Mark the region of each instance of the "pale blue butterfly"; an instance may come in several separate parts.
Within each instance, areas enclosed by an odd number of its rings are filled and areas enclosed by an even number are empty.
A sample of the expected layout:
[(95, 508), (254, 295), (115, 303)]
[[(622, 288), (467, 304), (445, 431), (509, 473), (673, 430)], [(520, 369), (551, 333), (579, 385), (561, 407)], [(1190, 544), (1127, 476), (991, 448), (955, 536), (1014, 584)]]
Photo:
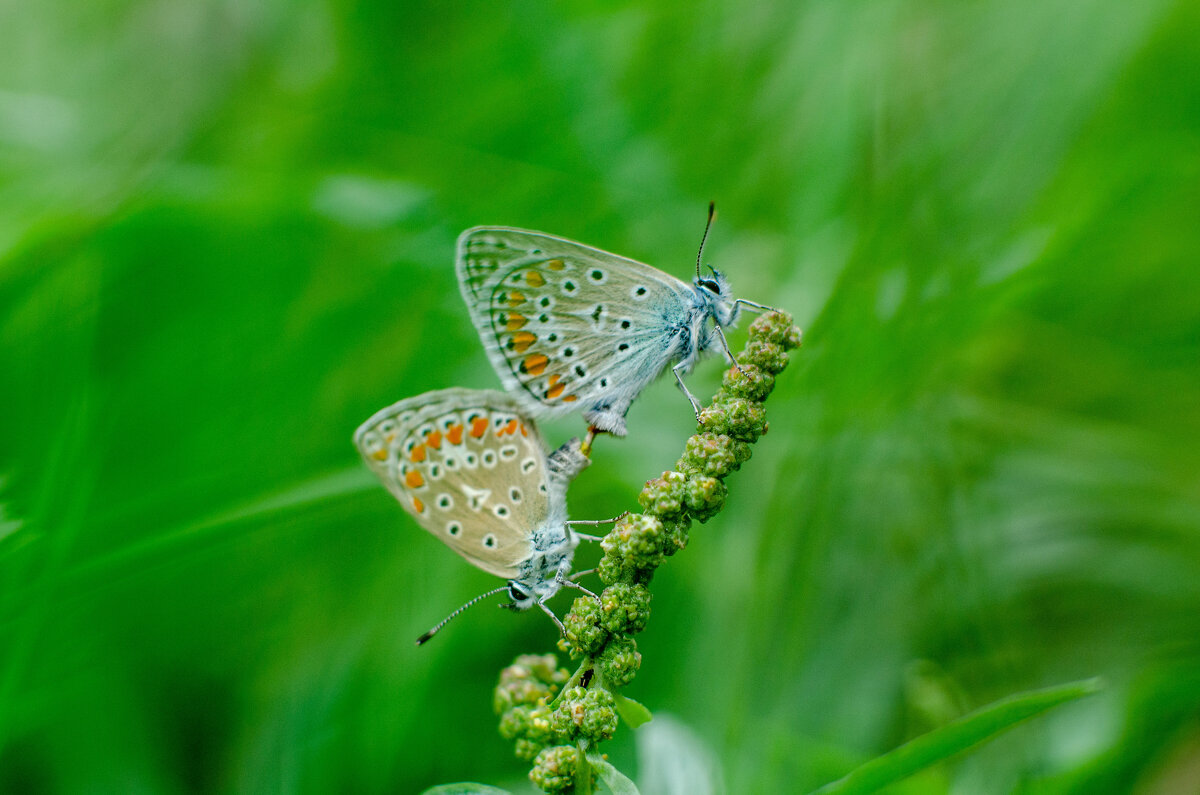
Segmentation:
[(507, 390), (531, 417), (555, 417), (579, 410), (593, 429), (621, 436), (626, 434), (625, 416), (634, 399), (669, 366), (697, 416), (701, 407), (682, 380), (704, 353), (719, 345), (732, 362), (722, 328), (735, 325), (743, 305), (768, 308), (742, 299), (733, 300), (725, 275), (710, 267), (711, 276), (702, 276), (699, 257), (692, 285), (648, 265), (545, 233), (505, 227), (476, 227), (465, 231), (457, 242), (456, 270), (461, 291), (489, 358)]
[(478, 568), (508, 580), (508, 584), (468, 602), (416, 641), (418, 645), (428, 640), (450, 619), (482, 598), (507, 591), (513, 609), (523, 610), (536, 605), (563, 627), (545, 603), (564, 586), (587, 590), (568, 579), (576, 544), (591, 537), (574, 532), (570, 525), (602, 522), (567, 522), (566, 490), (569, 482), (591, 462), (581, 452), (577, 438), (550, 454), (534, 423), (523, 414), (517, 402), (504, 393), (453, 388), (427, 393), (403, 400), (377, 412), (356, 430), (353, 441), (364, 461), (419, 525)]

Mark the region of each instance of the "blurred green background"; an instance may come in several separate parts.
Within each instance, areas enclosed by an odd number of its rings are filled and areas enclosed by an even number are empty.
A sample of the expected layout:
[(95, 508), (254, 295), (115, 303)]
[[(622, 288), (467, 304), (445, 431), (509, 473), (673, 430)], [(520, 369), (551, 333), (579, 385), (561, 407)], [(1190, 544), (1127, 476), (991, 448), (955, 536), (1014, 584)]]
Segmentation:
[[(1200, 759), (1200, 3), (1063, 1), (638, 4), (615, 2), (39, 2), (0, 7), (0, 792), (408, 792), (462, 778), (519, 787), (527, 769), (497, 735), (489, 691), (514, 654), (553, 650), (554, 628), (543, 616), (476, 607), (419, 650), (412, 639), (464, 600), (496, 584), (422, 533), (359, 464), (349, 435), (376, 408), (433, 387), (497, 387), (453, 280), (453, 240), (471, 224), (541, 228), (688, 275), (710, 198), (721, 210), (705, 258), (728, 272), (737, 294), (792, 310), (806, 337), (770, 401), (771, 431), (731, 484), (730, 502), (657, 577), (641, 675), (627, 692), (663, 716), (716, 786), (733, 793), (808, 789), (965, 711), (1017, 690), (1102, 674), (1109, 687), (899, 787), (903, 793), (1197, 792)], [(674, 461), (693, 427), (685, 399), (662, 380), (633, 407), (627, 440), (606, 439), (570, 497), (575, 518), (597, 518), (631, 507), (640, 484)], [(622, 733), (607, 749), (620, 769), (650, 779), (657, 746)], [(697, 395), (712, 394), (722, 366), (709, 359), (689, 381)], [(576, 417), (545, 428), (553, 444), (583, 429)]]

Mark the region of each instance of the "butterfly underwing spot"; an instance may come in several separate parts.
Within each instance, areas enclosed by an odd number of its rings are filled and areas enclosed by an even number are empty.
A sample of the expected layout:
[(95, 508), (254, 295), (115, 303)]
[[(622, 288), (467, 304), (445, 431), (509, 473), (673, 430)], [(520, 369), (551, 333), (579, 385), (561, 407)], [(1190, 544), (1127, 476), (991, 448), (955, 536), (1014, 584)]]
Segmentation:
[(424, 461), (427, 455), (427, 449), (425, 444), (421, 444), (411, 445), (410, 442), (409, 456), (410, 460), (417, 463)]
[(538, 340), (536, 335), (527, 331), (520, 331), (509, 338), (508, 347), (517, 353), (523, 353)]
[(562, 271), (565, 266), (564, 262), (560, 259), (553, 259), (546, 261), (545, 265), (549, 270), (556, 271)]
[(627, 330), (631, 328), (632, 322), (630, 319), (626, 318), (620, 321), (620, 326), (623, 330)]
[(607, 276), (603, 270), (597, 268), (590, 271), (589, 276), (591, 282), (598, 285), (603, 284), (607, 281)]
[(491, 549), (495, 547), (497, 543), (495, 536), (492, 534), (488, 534), (483, 537), (482, 542), (482, 546), (488, 549)]
[(496, 453), (494, 450), (488, 449), (481, 454), (481, 462), (483, 466), (489, 469), (494, 468), (498, 461)]
[(551, 386), (545, 393), (545, 397), (548, 399), (554, 399), (560, 396), (565, 388), (565, 383), (558, 383)]
[(571, 295), (578, 289), (578, 285), (571, 279), (567, 279), (562, 282), (562, 291), (567, 295)]
[(501, 460), (508, 461), (516, 457), (518, 451), (516, 445), (505, 445), (507, 446), (501, 447), (499, 453)]
[(538, 306), (543, 309), (549, 309), (553, 307), (554, 303), (553, 299), (549, 296), (542, 296), (537, 302)]
[(478, 464), (478, 460), (476, 455), (472, 453), (468, 453), (464, 458), (464, 462), (467, 467), (471, 468), (475, 468)]
[(632, 299), (636, 301), (641, 301), (645, 299), (649, 292), (647, 287), (643, 285), (637, 285), (632, 288), (630, 294)]
[(436, 504), (439, 509), (444, 510), (449, 510), (453, 508), (454, 504), (452, 496), (448, 494), (441, 494), (438, 498)]
[(469, 435), (474, 438), (481, 438), (486, 431), (488, 423), (486, 418), (477, 416), (476, 416), (470, 420), (470, 426)]
[(496, 505), (493, 509), (493, 513), (499, 518), (503, 519), (508, 517), (509, 511), (507, 507), (503, 505)]
[(574, 368), (575, 374), (581, 378), (585, 378), (587, 373), (585, 366), (582, 364), (577, 364)]
[(456, 470), (458, 467), (458, 463), (457, 458), (447, 455), (444, 460), (444, 465), (447, 470)]
[(412, 500), (414, 510), (418, 513), (424, 513), (425, 507), (422, 501), (418, 497), (414, 496)]
[(415, 469), (410, 469), (405, 472), (403, 477), (405, 485), (409, 488), (414, 489), (421, 488), (424, 484), (424, 480), (420, 472)]
[(528, 317), (516, 312), (506, 313), (502, 313), (497, 316), (498, 322), (503, 325), (506, 330), (511, 331), (516, 331), (520, 329), (528, 323)]
[(450, 536), (455, 537), (459, 536), (462, 530), (462, 524), (456, 521), (449, 521), (446, 526), (447, 532)]
[(522, 461), (520, 466), (522, 474), (529, 474), (537, 468), (538, 463), (535, 458), (529, 457)]
[(526, 356), (519, 366), (520, 372), (535, 376), (540, 376), (545, 369), (549, 361), (548, 357), (540, 353)]
[(546, 279), (540, 272), (535, 269), (530, 269), (525, 272), (525, 282), (532, 287), (541, 287), (546, 283)]
[(441, 478), (442, 471), (438, 464), (431, 464), (429, 468), (429, 475), (430, 479), (436, 480)]
[(463, 492), (468, 498), (468, 507), (472, 510), (478, 512), (481, 510), (491, 493), (489, 489), (481, 489), (473, 487), (467, 484), (463, 484), (461, 488)]
[(464, 430), (464, 427), (460, 422), (449, 427), (446, 433), (446, 437), (452, 444), (457, 445), (461, 444)]
[(514, 486), (510, 488), (510, 497), (511, 501), (515, 504), (519, 504), (522, 499), (522, 493), (520, 489)]
[(425, 444), (429, 447), (438, 450), (440, 449), (442, 440), (442, 435), (441, 431), (436, 429), (429, 432), (426, 436)]
[(571, 358), (574, 354), (574, 349), (568, 346), (561, 350), (561, 355), (565, 358)]

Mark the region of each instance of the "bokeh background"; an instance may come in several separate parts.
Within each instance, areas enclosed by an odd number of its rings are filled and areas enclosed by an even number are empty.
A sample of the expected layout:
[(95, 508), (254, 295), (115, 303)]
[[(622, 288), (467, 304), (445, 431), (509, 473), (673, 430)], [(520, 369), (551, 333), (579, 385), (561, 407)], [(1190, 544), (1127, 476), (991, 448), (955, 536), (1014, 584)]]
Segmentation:
[[(514, 654), (551, 651), (556, 633), (543, 616), (476, 607), (419, 650), (412, 639), (453, 608), (495, 583), (422, 533), (358, 463), (349, 435), (374, 409), (433, 387), (497, 387), (458, 294), (452, 265), (455, 236), (472, 224), (512, 224), (575, 238), (688, 276), (710, 198), (720, 209), (705, 258), (728, 272), (737, 294), (792, 310), (806, 337), (768, 405), (772, 430), (731, 484), (729, 506), (657, 575), (641, 674), (627, 692), (663, 716), (641, 744), (626, 731), (607, 748), (618, 767), (649, 785), (680, 780), (663, 761), (685, 760), (696, 791), (801, 792), (981, 704), (1019, 690), (1102, 674), (1108, 688), (904, 784), (902, 793), (1197, 792), (1200, 755), (1200, 3), (1065, 0), (818, 2), (218, 2), (41, 0), (0, 9), (0, 791), (27, 793), (407, 792), (466, 778), (520, 789), (526, 769), (496, 733), (489, 690)], [(641, 483), (673, 462), (693, 427), (686, 401), (663, 380), (633, 408), (625, 441), (606, 440), (570, 495), (576, 518), (609, 516), (632, 506)], [(692, 391), (711, 395), (723, 368), (711, 359), (691, 377)], [(555, 444), (583, 428), (571, 419), (545, 429)]]

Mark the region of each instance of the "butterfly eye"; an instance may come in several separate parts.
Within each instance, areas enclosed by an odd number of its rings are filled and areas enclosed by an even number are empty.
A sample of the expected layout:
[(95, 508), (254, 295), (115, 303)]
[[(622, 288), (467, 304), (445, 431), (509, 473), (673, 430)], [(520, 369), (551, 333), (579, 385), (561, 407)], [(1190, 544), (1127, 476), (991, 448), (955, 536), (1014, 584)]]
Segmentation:
[(509, 597), (515, 602), (522, 602), (530, 598), (529, 594), (522, 589), (515, 583), (510, 583), (509, 588)]
[(700, 287), (712, 293), (717, 294), (721, 293), (719, 285), (716, 281), (708, 279), (702, 279), (697, 283)]

